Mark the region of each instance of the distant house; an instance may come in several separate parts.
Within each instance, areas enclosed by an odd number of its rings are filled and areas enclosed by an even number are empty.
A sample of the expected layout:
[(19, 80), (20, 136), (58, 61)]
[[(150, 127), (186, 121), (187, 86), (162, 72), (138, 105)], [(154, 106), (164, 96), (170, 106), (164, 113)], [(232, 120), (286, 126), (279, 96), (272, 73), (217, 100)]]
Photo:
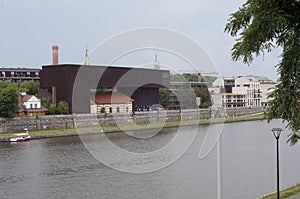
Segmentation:
[(32, 95), (28, 95), (25, 93), (21, 93), (19, 97), (19, 110), (17, 114), (17, 116), (43, 116), (47, 110), (41, 105), (41, 101), (36, 96)]
[(104, 93), (99, 93), (93, 94), (91, 101), (91, 113), (131, 113), (132, 111), (132, 103), (134, 100), (128, 96), (122, 93), (118, 92), (102, 92)]

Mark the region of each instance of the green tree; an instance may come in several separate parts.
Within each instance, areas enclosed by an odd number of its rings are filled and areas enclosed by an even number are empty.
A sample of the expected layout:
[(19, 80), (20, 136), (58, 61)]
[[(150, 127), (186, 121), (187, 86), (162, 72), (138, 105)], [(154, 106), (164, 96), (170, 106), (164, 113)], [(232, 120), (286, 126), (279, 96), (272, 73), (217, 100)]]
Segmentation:
[(202, 107), (203, 108), (209, 108), (209, 103), (207, 102), (203, 102)]
[(15, 114), (18, 110), (18, 97), (19, 91), (17, 86), (13, 84), (6, 84), (6, 87), (2, 86), (5, 85), (1, 83), (0, 94), (0, 117), (11, 118), (15, 116)]
[(211, 104), (211, 100), (209, 92), (207, 88), (196, 88), (198, 87), (194, 88), (194, 90), (196, 97), (200, 97), (201, 99), (201, 106), (199, 107), (204, 108), (208, 108)]
[(48, 115), (53, 115), (57, 114), (57, 112), (56, 105), (54, 104), (50, 104), (47, 112), (45, 113)]
[(217, 77), (211, 76), (202, 76), (201, 78), (203, 83), (204, 81), (206, 83), (208, 87), (212, 87), (213, 82), (217, 79)]
[(49, 109), (51, 104), (51, 98), (41, 98), (41, 102), (42, 106), (46, 108), (47, 109)]
[(170, 74), (170, 81), (173, 82), (183, 82), (187, 81), (182, 74)]
[(173, 82), (198, 82), (199, 80), (198, 76), (197, 74), (185, 73), (183, 74), (171, 74), (170, 77), (170, 81)]
[(25, 81), (21, 83), (20, 86), (21, 91), (23, 91), (27, 93), (27, 94), (34, 95), (38, 94), (39, 90), (39, 84), (33, 81)]
[(57, 106), (56, 109), (57, 110), (56, 113), (59, 114), (68, 114), (69, 110), (68, 107), (68, 103), (64, 101), (60, 101)]
[(275, 91), (271, 95), (271, 105), (267, 112), (267, 116), (268, 120), (281, 117), (283, 120), (288, 121), (288, 126), (294, 133), (291, 134), (289, 140), (292, 144), (296, 143), (300, 138), (299, 129), (300, 131), (300, 77), (300, 0), (270, 0), (266, 1), (256, 0), (248, 0), (239, 10), (231, 15), (225, 28), (225, 32), (229, 33), (237, 39), (232, 49), (232, 59), (236, 61), (240, 60), (246, 63), (250, 64), (254, 58), (265, 52), (269, 52), (276, 48), (282, 49), (281, 59), (276, 67), (280, 75)]
[(49, 110), (45, 113), (48, 115), (63, 114), (68, 114), (69, 112), (68, 103), (64, 101), (60, 101), (57, 106), (55, 104), (51, 104), (48, 98), (44, 98), (44, 100), (43, 100), (46, 104), (44, 105), (49, 105), (48, 107), (44, 106)]
[(170, 104), (170, 93), (169, 89), (165, 88), (161, 88), (160, 90), (159, 88), (159, 96), (160, 104), (166, 109), (168, 109)]
[(212, 83), (217, 79), (217, 77), (211, 76), (199, 76), (196, 74), (191, 74), (186, 73), (182, 74), (171, 74), (170, 77), (170, 81), (173, 82), (203, 82), (207, 83), (208, 87), (212, 87)]
[(96, 89), (96, 93), (103, 93), (107, 91), (107, 88), (103, 87), (97, 87)]
[(8, 83), (4, 81), (0, 80), (0, 89), (3, 89), (7, 87), (8, 85)]
[(184, 73), (183, 75), (185, 79), (189, 82), (198, 82), (199, 80), (198, 75), (196, 74)]
[(105, 113), (106, 112), (104, 107), (102, 107), (100, 111), (100, 113)]

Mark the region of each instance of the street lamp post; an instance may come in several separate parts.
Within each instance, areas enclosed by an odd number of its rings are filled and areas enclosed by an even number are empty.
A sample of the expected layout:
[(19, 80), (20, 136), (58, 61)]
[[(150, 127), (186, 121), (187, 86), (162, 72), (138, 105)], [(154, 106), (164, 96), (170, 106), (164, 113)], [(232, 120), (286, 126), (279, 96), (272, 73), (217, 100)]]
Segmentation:
[(275, 138), (276, 138), (276, 142), (277, 156), (277, 199), (280, 199), (280, 195), (279, 182), (279, 141), (280, 135), (283, 130), (284, 129), (278, 128), (274, 128), (270, 131), (272, 131)]

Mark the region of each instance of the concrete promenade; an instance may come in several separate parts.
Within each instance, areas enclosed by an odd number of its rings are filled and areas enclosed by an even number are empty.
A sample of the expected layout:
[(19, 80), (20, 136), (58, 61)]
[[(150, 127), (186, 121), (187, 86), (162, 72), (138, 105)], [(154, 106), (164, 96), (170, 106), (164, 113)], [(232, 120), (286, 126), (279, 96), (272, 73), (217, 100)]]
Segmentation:
[(288, 199), (300, 199), (300, 193), (299, 193), (295, 195), (287, 198)]

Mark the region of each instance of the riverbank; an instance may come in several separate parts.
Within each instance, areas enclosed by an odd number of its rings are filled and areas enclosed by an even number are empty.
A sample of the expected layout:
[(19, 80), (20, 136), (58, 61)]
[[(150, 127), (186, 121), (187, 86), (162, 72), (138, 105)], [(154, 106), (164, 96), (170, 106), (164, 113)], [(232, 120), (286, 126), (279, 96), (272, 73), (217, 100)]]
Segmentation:
[[(264, 120), (264, 113), (259, 113), (248, 116), (250, 115), (244, 116), (232, 117), (222, 118), (208, 119), (192, 120), (172, 121), (168, 121), (164, 123), (166, 124), (160, 123), (154, 123), (148, 124), (146, 123), (138, 124), (138, 126), (129, 125), (125, 126), (122, 126), (122, 129), (131, 130), (143, 130), (157, 128), (161, 128), (162, 125), (164, 129), (165, 128), (170, 128), (177, 127), (181, 125), (184, 126), (203, 125), (207, 125), (217, 123), (226, 123), (239, 122), (259, 120)], [(31, 139), (38, 139), (55, 137), (68, 136), (74, 136), (78, 135), (78, 129), (74, 128), (69, 128), (65, 127), (67, 128), (44, 130), (30, 131)], [(118, 126), (94, 126), (88, 127), (80, 128), (80, 133), (91, 134), (100, 131), (106, 133), (116, 133), (121, 131)], [(0, 133), (0, 139), (12, 137), (16, 132), (9, 132), (5, 133)]]
[[(297, 184), (287, 188), (280, 191), (280, 198), (284, 199), (285, 198), (289, 198), (298, 194), (300, 194), (300, 184)], [(277, 197), (277, 192), (270, 194), (257, 198), (260, 199), (276, 199)]]

